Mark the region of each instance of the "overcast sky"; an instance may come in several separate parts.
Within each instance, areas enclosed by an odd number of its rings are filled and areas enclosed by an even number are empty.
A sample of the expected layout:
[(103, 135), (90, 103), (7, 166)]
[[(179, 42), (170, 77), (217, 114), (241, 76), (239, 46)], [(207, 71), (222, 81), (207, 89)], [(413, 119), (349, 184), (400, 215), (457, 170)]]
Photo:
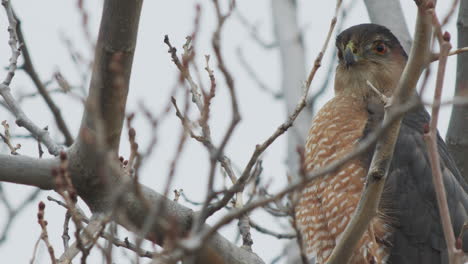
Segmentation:
[[(172, 110), (165, 121), (157, 131), (153, 131), (144, 120), (139, 107), (143, 102), (156, 116), (167, 103), (172, 87), (177, 84), (177, 74), (163, 41), (164, 34), (168, 34), (173, 45), (180, 49), (186, 38), (193, 30), (195, 1), (183, 0), (161, 1), (148, 0), (144, 2), (127, 106), (127, 111), (136, 113), (137, 140), (144, 149), (153, 133), (157, 133), (158, 142), (151, 158), (144, 165), (141, 178), (142, 182), (158, 191), (162, 190), (181, 130), (181, 125)], [(257, 44), (234, 15), (227, 23), (222, 36), (222, 45), (227, 66), (233, 72), (242, 120), (226, 150), (235, 167), (242, 169), (257, 144), (267, 138), (285, 118), (283, 102), (260, 90), (243, 69), (236, 54), (236, 49), (241, 48), (247, 59), (263, 81), (273, 90), (279, 90), (281, 83), (281, 70), (278, 52), (275, 48), (267, 50)], [(46, 1), (12, 0), (17, 15), (21, 18), (25, 36), (35, 67), (44, 82), (50, 80), (54, 72), (60, 71), (72, 85), (81, 84), (81, 73), (85, 68), (78, 69), (71, 59), (63, 39), (67, 38), (86, 60), (90, 60), (92, 55), (81, 26), (81, 19), (76, 7), (76, 1), (50, 0)], [(22, 213), (10, 230), (7, 242), (0, 245), (0, 260), (5, 263), (27, 263), (31, 259), (33, 246), (41, 231), (36, 221), (36, 202)], [(196, 142), (189, 140), (179, 163), (173, 188), (182, 188), (191, 199), (200, 201), (204, 195), (209, 162), (206, 150)], [(299, 1), (299, 23), (304, 30), (307, 53), (307, 67), (308, 71), (323, 42), (335, 5), (335, 1), (304, 1)], [(285, 185), (286, 170), (285, 163), (286, 143), (285, 137), (275, 142), (263, 156), (264, 173), (263, 182), (269, 182), (272, 193)], [(258, 25), (259, 36), (269, 42), (274, 41), (270, 0), (243, 1), (238, 0), (237, 9), (252, 22)], [(224, 133), (231, 116), (228, 93), (216, 65), (211, 63), (218, 81), (217, 95), (213, 103), (211, 123), (213, 139), (218, 142)], [(213, 54), (210, 43), (215, 24), (214, 10), (210, 1), (199, 1), (202, 7), (201, 25), (196, 48), (197, 53), (196, 62), (201, 70), (205, 66), (203, 54)], [(23, 108), (28, 116), (42, 127), (48, 125), (52, 135), (58, 139), (59, 132), (46, 105), (41, 98), (23, 100)], [(46, 219), (49, 223), (49, 235), (58, 257), (63, 250), (61, 238), (64, 210), (53, 203), (47, 202)], [(54, 98), (61, 108), (66, 121), (75, 135), (79, 126), (83, 108), (79, 99), (57, 93)], [(253, 232), (253, 250), (268, 262), (281, 252), (283, 242), (267, 236)], [(10, 52), (7, 40), (7, 20), (3, 8), (0, 13), (0, 78), (4, 78)], [(102, 1), (85, 1), (89, 17), (89, 27), (93, 39), (97, 37)], [(357, 24), (370, 22), (363, 1), (356, 1), (345, 23), (346, 27)], [(18, 95), (34, 92), (35, 88), (25, 74), (18, 70), (11, 86), (13, 94)], [(4, 183), (7, 195), (13, 204), (18, 204), (33, 188)], [(455, 57), (450, 57), (448, 65), (443, 98), (452, 97), (455, 78)], [(272, 219), (261, 213), (253, 213), (252, 218), (278, 231), (288, 232), (287, 225), (279, 225)], [(413, 1), (401, 1), (411, 33), (414, 27), (416, 10)], [(21, 139), (14, 142), (24, 145), (19, 152), (23, 155), (37, 156), (36, 143)], [(15, 127), (14, 120), (4, 109), (0, 109), (0, 120), (8, 120), (15, 134), (26, 135), (27, 131)], [(444, 136), (449, 120), (450, 108), (443, 109), (438, 127)], [(324, 65), (311, 87), (311, 93), (319, 87), (326, 74)], [(455, 16), (446, 28), (452, 35), (452, 44), (456, 46)], [(37, 263), (49, 263), (47, 252), (41, 244)], [(127, 134), (124, 130), (121, 147), (121, 155), (128, 157)], [(449, 4), (439, 0), (438, 11), (442, 16), (448, 11)], [(223, 233), (230, 238), (235, 238), (235, 228), (223, 228)], [(0, 231), (5, 220), (5, 208), (0, 203)], [(334, 44), (332, 40), (324, 62), (328, 62), (328, 56), (335, 56)], [(320, 106), (332, 96), (331, 86), (319, 102)], [(40, 199), (46, 201), (47, 194), (59, 198), (55, 192), (42, 192)], [(205, 72), (201, 72), (205, 88), (209, 85)], [(99, 254), (93, 254), (93, 264), (101, 261)], [(1, 146), (3, 153), (7, 153), (5, 146)], [(129, 263), (124, 259), (115, 263)], [(82, 90), (76, 89), (76, 94), (81, 94)], [(53, 82), (50, 88), (57, 88)]]

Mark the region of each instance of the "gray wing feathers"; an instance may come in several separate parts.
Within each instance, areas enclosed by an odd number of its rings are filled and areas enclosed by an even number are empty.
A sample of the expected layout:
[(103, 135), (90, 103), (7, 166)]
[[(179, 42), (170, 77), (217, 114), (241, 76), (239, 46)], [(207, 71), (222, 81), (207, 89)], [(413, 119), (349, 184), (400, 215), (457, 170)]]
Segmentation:
[[(429, 122), (429, 115), (422, 107), (406, 115), (401, 127), (386, 185), (386, 192), (383, 197), (382, 204), (382, 209), (389, 216), (394, 229), (391, 253), (389, 263), (402, 264), (426, 263), (431, 264), (447, 263), (446, 247), (441, 225), (434, 188), (430, 163), (426, 146), (423, 137), (423, 126)], [(450, 212), (455, 232), (457, 236), (465, 220), (467, 220), (468, 202), (467, 186), (453, 162), (442, 139), (439, 137), (438, 143), (440, 159)], [(464, 238), (464, 249), (468, 252), (468, 233)]]

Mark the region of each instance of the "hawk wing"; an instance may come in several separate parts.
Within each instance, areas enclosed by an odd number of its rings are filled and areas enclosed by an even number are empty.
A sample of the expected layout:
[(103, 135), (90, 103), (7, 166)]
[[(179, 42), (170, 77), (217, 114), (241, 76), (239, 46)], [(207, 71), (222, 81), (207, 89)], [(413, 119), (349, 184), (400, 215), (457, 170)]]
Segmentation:
[[(424, 263), (447, 263), (448, 261), (445, 243), (432, 178), (431, 167), (425, 142), (423, 138), (423, 127), (429, 123), (430, 119), (429, 115), (422, 105), (418, 109), (406, 114), (402, 123), (386, 185), (386, 190), (382, 202), (382, 207), (389, 216), (394, 229), (389, 263), (407, 264)], [(452, 223), (457, 237), (465, 220), (468, 220), (468, 187), (455, 165), (443, 140), (438, 134), (438, 147), (443, 178), (445, 185)], [(464, 251), (468, 251), (468, 231), (463, 238)]]

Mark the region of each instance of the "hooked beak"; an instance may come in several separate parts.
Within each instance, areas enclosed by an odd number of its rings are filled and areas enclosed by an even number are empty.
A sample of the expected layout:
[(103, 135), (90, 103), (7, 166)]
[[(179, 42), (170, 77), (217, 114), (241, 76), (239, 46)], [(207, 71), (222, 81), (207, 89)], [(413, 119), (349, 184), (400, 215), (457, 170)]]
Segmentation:
[(353, 42), (349, 42), (346, 46), (345, 48), (344, 55), (344, 59), (346, 67), (347, 68), (348, 68), (353, 65), (358, 61), (358, 55), (356, 54), (355, 53), (356, 50)]

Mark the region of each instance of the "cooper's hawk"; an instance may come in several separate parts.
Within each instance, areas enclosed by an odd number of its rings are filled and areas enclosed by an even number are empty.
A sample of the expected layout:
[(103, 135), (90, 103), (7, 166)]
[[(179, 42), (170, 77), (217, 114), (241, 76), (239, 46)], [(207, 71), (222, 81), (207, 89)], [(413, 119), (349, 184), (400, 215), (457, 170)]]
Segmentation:
[[(386, 96), (391, 96), (396, 87), (408, 57), (396, 37), (385, 27), (373, 24), (361, 24), (343, 31), (336, 39), (339, 61), (336, 71), (335, 82), (335, 95), (317, 114), (312, 123), (305, 149), (305, 164), (307, 172), (325, 166), (351, 152), (363, 138), (380, 125), (383, 114), (383, 105), (365, 81), (369, 81)], [(429, 159), (423, 136), (424, 126), (429, 123), (429, 115), (422, 105), (404, 116), (378, 214), (372, 221), (353, 254), (350, 263), (391, 263), (395, 264), (436, 263), (447, 263), (447, 254), (433, 185)], [(302, 190), (296, 209), (296, 214), (299, 228), (304, 240), (306, 252), (310, 258), (315, 257), (317, 263), (325, 263), (348, 223), (359, 201), (374, 149), (364, 155), (348, 162), (339, 171), (316, 179)], [(468, 186), (461, 176), (449, 154), (443, 141), (439, 136), (438, 147), (449, 206), (455, 233), (458, 234), (464, 221), (468, 219)], [(468, 236), (463, 239), (466, 252), (468, 247)]]

